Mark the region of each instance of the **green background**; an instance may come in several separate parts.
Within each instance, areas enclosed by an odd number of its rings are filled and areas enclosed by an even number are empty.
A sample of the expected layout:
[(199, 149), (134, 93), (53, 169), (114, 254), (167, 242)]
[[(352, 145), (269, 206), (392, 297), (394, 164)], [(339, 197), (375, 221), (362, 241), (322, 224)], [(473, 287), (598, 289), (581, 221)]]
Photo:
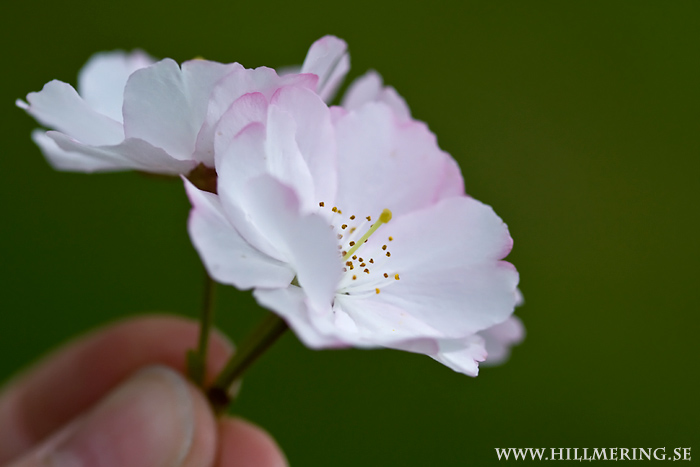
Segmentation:
[[(0, 158), (1, 246), (0, 378), (4, 379), (68, 337), (124, 315), (156, 310), (195, 316), (200, 299), (201, 269), (184, 227), (189, 207), (180, 183), (150, 179), (134, 173), (89, 175), (53, 172), (28, 136), (36, 124), (13, 103), (55, 77), (74, 84), (79, 69), (94, 51), (141, 47), (153, 55), (182, 61), (196, 56), (253, 67), (300, 64), (310, 43), (324, 34), (335, 34), (350, 43), (353, 79), (373, 67), (406, 98), (415, 117), (428, 123), (444, 149), (460, 161), (468, 193), (493, 206), (509, 225), (516, 244), (509, 259), (519, 268), (526, 304), (519, 311), (529, 335), (505, 366), (484, 369), (477, 379), (457, 374), (423, 356), (384, 350), (310, 351), (289, 333), (249, 371), (235, 411), (269, 429), (295, 466), (496, 465), (494, 447), (692, 447), (695, 463), (700, 457), (699, 424), (698, 189), (700, 170), (700, 3), (696, 1), (479, 2), (213, 2), (94, 2), (70, 0), (62, 2), (11, 2), (3, 7), (0, 31), (4, 48), (0, 90), (3, 154)], [(216, 319), (222, 329), (239, 340), (262, 315), (248, 294), (220, 286)]]

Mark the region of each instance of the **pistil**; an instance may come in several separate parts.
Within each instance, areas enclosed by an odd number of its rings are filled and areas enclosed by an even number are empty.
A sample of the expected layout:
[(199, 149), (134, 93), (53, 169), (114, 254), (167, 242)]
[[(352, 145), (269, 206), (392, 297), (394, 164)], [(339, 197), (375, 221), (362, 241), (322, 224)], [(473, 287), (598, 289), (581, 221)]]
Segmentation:
[(343, 257), (344, 262), (349, 259), (357, 250), (381, 225), (389, 222), (392, 217), (392, 212), (388, 209), (384, 209), (381, 214), (379, 218), (361, 238), (356, 242), (350, 242), (351, 249), (347, 251)]

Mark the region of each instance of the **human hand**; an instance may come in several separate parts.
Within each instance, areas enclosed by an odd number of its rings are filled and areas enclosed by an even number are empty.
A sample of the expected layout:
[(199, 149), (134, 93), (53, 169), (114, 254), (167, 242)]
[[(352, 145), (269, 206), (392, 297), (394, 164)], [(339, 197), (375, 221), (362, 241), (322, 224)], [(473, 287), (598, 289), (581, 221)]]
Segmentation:
[[(156, 467), (229, 467), (267, 467), (288, 465), (285, 458), (272, 438), (263, 430), (241, 419), (231, 418), (216, 419), (202, 393), (182, 376), (186, 350), (196, 342), (197, 324), (181, 318), (162, 316), (153, 316), (128, 320), (99, 329), (58, 349), (10, 382), (0, 393), (0, 465), (11, 467), (55, 466), (60, 467)], [(232, 351), (232, 345), (214, 331), (210, 341), (207, 378), (211, 379), (224, 365)]]

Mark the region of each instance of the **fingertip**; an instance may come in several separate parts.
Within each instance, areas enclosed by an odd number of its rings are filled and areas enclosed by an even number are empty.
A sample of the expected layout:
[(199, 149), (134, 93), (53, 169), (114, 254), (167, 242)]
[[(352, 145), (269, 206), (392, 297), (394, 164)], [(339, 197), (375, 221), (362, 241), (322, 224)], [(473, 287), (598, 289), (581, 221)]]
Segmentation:
[(289, 466), (286, 458), (276, 442), (265, 430), (241, 418), (222, 418), (219, 422), (219, 447), (216, 467), (282, 467)]
[(217, 422), (209, 404), (201, 390), (188, 381), (188, 390), (193, 403), (194, 425), (194, 431), (188, 453), (182, 462), (181, 467), (206, 467), (214, 465), (217, 445)]

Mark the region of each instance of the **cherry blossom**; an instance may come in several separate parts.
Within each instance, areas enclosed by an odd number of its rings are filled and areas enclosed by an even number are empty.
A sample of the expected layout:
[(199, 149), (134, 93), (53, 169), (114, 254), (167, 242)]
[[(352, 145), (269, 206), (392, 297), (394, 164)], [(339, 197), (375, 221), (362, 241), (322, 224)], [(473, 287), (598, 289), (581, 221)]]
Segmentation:
[(169, 58), (156, 62), (142, 51), (101, 53), (92, 57), (80, 72), (77, 91), (69, 84), (56, 80), (47, 83), (41, 91), (28, 94), (25, 102), (18, 99), (17, 104), (51, 131), (35, 130), (32, 136), (52, 165), (59, 170), (90, 172), (132, 169), (165, 174), (187, 174), (197, 166), (214, 167), (213, 130), (221, 116), (236, 99), (251, 92), (258, 92), (268, 97), (283, 86), (304, 86), (330, 99), (349, 68), (346, 42), (328, 35), (312, 45), (300, 73), (280, 76), (271, 68), (247, 69), (237, 63), (225, 64), (199, 59), (184, 62), (181, 66)]
[(254, 93), (240, 97), (221, 118), (216, 130), (215, 143), (218, 195), (204, 192), (184, 181), (193, 207), (188, 225), (191, 237), (210, 274), (218, 281), (253, 291), (258, 302), (281, 316), (308, 347), (385, 347), (426, 354), (459, 372), (475, 375), (486, 356), (485, 339), (477, 334), (509, 319), (516, 303), (518, 275), (513, 265), (502, 260), (513, 246), (507, 227), (491, 208), (465, 195), (460, 171), (454, 160), (437, 146), (436, 140), (425, 124), (412, 119), (403, 99), (379, 86), (360, 86), (379, 76), (373, 74), (352, 86), (344, 107), (328, 108), (317, 94), (302, 86), (290, 86), (277, 90), (270, 98)]

